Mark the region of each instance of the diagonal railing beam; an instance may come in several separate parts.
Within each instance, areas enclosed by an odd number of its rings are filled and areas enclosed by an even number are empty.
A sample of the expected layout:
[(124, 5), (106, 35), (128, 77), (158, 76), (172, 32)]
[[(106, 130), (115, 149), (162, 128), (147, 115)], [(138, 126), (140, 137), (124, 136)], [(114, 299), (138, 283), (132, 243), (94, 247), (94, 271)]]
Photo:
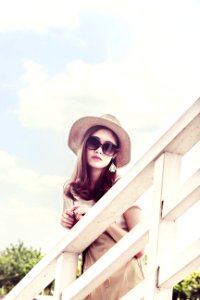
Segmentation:
[(161, 287), (168, 288), (166, 287), (171, 287), (178, 283), (179, 282), (193, 271), (198, 269), (200, 265), (200, 240), (197, 240), (184, 251), (181, 254), (177, 255), (173, 261), (168, 261), (165, 265), (161, 265), (159, 273), (159, 279), (158, 286)]
[[(100, 201), (88, 211), (87, 216), (82, 218), (71, 230), (66, 230), (66, 232), (57, 244), (18, 284), (6, 297), (5, 300), (32, 300), (33, 297), (41, 292), (41, 290), (53, 280), (55, 275), (55, 263), (60, 254), (64, 251), (76, 253), (80, 253), (89, 245), (111, 224), (129, 207), (136, 201), (138, 197), (148, 189), (151, 183), (151, 175), (153, 168), (153, 162), (147, 166), (141, 171), (139, 167), (135, 172), (136, 178), (131, 178), (132, 182), (127, 185), (126, 179), (124, 181), (124, 177), (116, 183), (116, 185), (112, 187)], [(141, 185), (141, 176), (144, 181)], [(29, 295), (27, 295), (27, 291), (29, 291)], [(138, 175), (136, 171), (140, 172)], [(131, 176), (128, 173), (127, 176)]]
[(164, 206), (162, 217), (167, 220), (175, 220), (181, 216), (182, 215), (199, 200), (200, 200), (200, 170), (197, 171), (197, 172), (190, 177), (187, 181), (187, 182), (180, 186), (179, 190), (177, 194), (177, 197), (175, 197), (176, 201), (176, 204), (172, 203), (172, 205), (167, 207), (167, 209), (166, 210)]
[(148, 240), (148, 235), (150, 223), (150, 218), (146, 218), (135, 227), (129, 232), (117, 243), (108, 251), (93, 265), (86, 271), (64, 291), (62, 296), (62, 300), (81, 300), (110, 276), (118, 269), (134, 256), (143, 248), (144, 248)]
[[(48, 265), (44, 267), (44, 260), (46, 263), (46, 258), (45, 258), (37, 264), (18, 284), (14, 287), (4, 299), (5, 300), (31, 300), (35, 297), (34, 296), (38, 295), (41, 291), (43, 289), (52, 282), (54, 278), (54, 274), (55, 266), (56, 261), (54, 260), (48, 263)], [(41, 286), (41, 282), (42, 284), (44, 286)]]
[[(87, 218), (82, 218), (73, 229), (66, 233), (55, 246), (52, 251), (39, 262), (31, 271), (5, 298), (5, 300), (30, 300), (52, 281), (54, 274), (56, 260), (64, 250), (77, 253), (82, 251), (90, 244), (112, 223), (129, 207), (152, 185), (153, 177), (154, 162), (162, 153), (169, 152), (174, 152), (183, 155), (196, 144), (200, 137), (200, 97), (171, 127), (138, 161), (125, 176), (114, 185), (109, 191), (87, 214)], [(95, 226), (95, 232), (93, 229)]]

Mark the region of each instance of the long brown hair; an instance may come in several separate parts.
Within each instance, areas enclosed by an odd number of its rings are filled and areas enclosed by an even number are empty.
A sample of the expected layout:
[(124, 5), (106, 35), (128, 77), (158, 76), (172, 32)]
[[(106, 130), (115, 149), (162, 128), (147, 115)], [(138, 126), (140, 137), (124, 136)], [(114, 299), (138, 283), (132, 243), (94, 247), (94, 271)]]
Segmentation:
[(73, 174), (69, 182), (63, 192), (70, 198), (74, 199), (74, 194), (81, 198), (87, 200), (92, 200), (98, 201), (113, 185), (116, 182), (117, 174), (109, 171), (109, 168), (112, 162), (115, 163), (115, 158), (111, 160), (108, 166), (103, 169), (99, 178), (93, 190), (91, 190), (91, 183), (90, 172), (89, 168), (87, 164), (86, 155), (86, 144), (87, 140), (92, 134), (101, 129), (106, 129), (112, 132), (113, 136), (116, 138), (117, 144), (120, 148), (118, 136), (111, 130), (109, 128), (98, 125), (88, 129), (83, 138), (81, 146), (77, 154), (77, 163)]

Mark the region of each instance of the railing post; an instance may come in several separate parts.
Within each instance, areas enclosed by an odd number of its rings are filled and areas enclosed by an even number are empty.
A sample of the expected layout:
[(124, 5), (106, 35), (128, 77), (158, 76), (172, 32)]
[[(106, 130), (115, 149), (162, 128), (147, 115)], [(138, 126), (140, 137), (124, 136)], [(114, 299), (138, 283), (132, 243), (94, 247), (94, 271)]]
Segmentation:
[(79, 254), (75, 253), (64, 252), (58, 257), (56, 265), (55, 278), (54, 298), (56, 300), (61, 300), (62, 298), (62, 293), (65, 288), (73, 282), (76, 278), (77, 266), (78, 259), (78, 255)]
[(152, 210), (152, 217), (149, 237), (148, 260), (148, 267), (146, 289), (145, 300), (167, 300), (172, 299), (172, 287), (168, 289), (161, 289), (159, 286), (159, 269), (163, 261), (165, 262), (173, 257), (175, 253), (176, 231), (176, 222), (173, 220), (163, 220), (162, 215), (163, 207), (169, 203), (167, 202), (173, 201), (179, 184), (181, 156), (171, 153), (164, 153), (155, 161), (154, 170), (154, 190)]

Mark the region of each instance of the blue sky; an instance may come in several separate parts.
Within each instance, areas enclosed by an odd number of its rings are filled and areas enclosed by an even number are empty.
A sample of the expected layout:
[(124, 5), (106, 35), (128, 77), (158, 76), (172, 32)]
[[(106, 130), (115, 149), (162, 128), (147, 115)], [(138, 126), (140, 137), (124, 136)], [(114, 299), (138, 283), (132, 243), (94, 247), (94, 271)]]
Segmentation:
[[(67, 135), (70, 127), (77, 118), (88, 115), (101, 115), (105, 113), (111, 113), (117, 116), (130, 134), (133, 144), (132, 150), (133, 158), (131, 165), (145, 146), (153, 140), (159, 130), (171, 121), (177, 113), (194, 102), (200, 95), (199, 59), (200, 47), (199, 37), (200, 33), (200, 2), (196, 0), (180, 1), (124, 1), (110, 0), (104, 1), (90, 0), (84, 1), (52, 0), (28, 1), (0, 0), (0, 166), (0, 233), (0, 249), (21, 239), (25, 244), (43, 248), (56, 236), (59, 229), (59, 219), (62, 208), (62, 187), (65, 180), (71, 174), (76, 159), (67, 146)], [(197, 146), (195, 158), (190, 165), (191, 173), (199, 161)]]

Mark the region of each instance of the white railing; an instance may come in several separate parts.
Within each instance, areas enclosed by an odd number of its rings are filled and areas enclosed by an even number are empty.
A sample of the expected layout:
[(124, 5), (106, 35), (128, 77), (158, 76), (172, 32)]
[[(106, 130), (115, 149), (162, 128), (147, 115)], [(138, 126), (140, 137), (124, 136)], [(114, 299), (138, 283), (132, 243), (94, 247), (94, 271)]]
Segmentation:
[[(115, 185), (102, 198), (87, 214), (87, 216), (81, 219), (72, 230), (67, 231), (56, 245), (21, 281), (5, 298), (5, 300), (28, 300), (36, 299), (38, 294), (50, 283), (55, 279), (55, 291), (51, 299), (58, 300), (81, 299), (94, 289), (140, 250), (148, 244), (148, 260), (146, 279), (121, 299), (131, 299), (160, 300), (171, 299), (173, 286), (191, 272), (200, 267), (200, 240), (197, 240), (182, 253), (177, 256), (175, 249), (176, 235), (176, 222), (179, 217), (200, 199), (200, 173), (199, 169), (185, 184), (180, 185), (180, 169), (183, 157), (200, 139), (200, 97), (167, 131)], [(91, 243), (131, 205), (152, 186), (153, 188), (153, 198), (152, 213), (133, 229), (114, 246), (80, 277), (76, 280), (77, 256)]]

